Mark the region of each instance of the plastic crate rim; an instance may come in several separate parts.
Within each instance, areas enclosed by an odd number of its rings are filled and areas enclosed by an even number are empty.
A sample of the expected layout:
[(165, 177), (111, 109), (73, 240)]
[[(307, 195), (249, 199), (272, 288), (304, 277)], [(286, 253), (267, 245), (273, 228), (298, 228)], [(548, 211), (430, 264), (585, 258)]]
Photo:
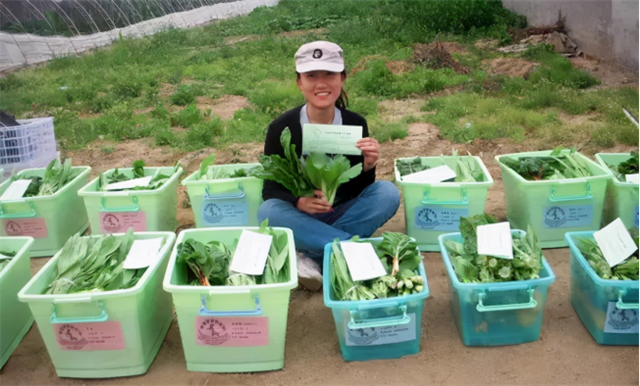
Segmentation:
[[(182, 180), (181, 184), (184, 186), (201, 186), (219, 182), (246, 181), (255, 180), (259, 180), (259, 178), (253, 176), (226, 178), (198, 180), (197, 175), (199, 174), (199, 170), (196, 170), (184, 179)], [(210, 165), (207, 170), (215, 168), (219, 168), (227, 166), (240, 166), (253, 167), (261, 165), (260, 163), (245, 163), (241, 164), (232, 164), (214, 165)]]
[[(334, 309), (347, 309), (356, 310), (360, 304), (366, 303), (368, 308), (382, 308), (392, 306), (396, 306), (417, 301), (422, 301), (427, 298), (430, 294), (426, 272), (423, 261), (420, 262), (418, 269), (419, 273), (423, 280), (423, 285), (424, 289), (420, 293), (381, 299), (375, 299), (363, 301), (348, 301), (331, 299), (331, 290), (330, 276), (331, 262), (330, 255), (333, 241), (325, 245), (323, 266), (323, 297), (325, 306)], [(367, 238), (360, 240), (367, 241), (381, 241), (383, 237)], [(414, 241), (416, 239), (410, 238)]]
[[(400, 186), (423, 186), (446, 187), (454, 187), (457, 185), (461, 187), (471, 186), (476, 187), (489, 187), (493, 185), (494, 181), (486, 166), (480, 157), (467, 155), (465, 156), (457, 156), (461, 158), (472, 158), (479, 164), (484, 176), (487, 181), (475, 182), (440, 182), (434, 183), (408, 182), (402, 181), (396, 166), (396, 160), (407, 160), (414, 159), (417, 157), (402, 157), (394, 159), (394, 169), (395, 183)], [(453, 156), (446, 156), (434, 156), (418, 157), (422, 159), (438, 159), (443, 158), (450, 159), (455, 157)]]
[[(183, 171), (182, 167), (179, 167), (160, 188), (149, 190), (136, 190), (114, 191), (105, 191), (89, 190), (99, 179), (99, 176), (89, 182), (78, 191), (79, 196), (87, 197), (120, 196), (139, 195), (141, 196), (156, 195), (167, 190), (169, 185), (179, 178)], [(144, 170), (150, 169), (154, 170), (159, 169), (172, 169), (175, 167), (145, 167)], [(129, 171), (133, 170), (133, 168), (117, 168), (120, 170)], [(105, 173), (113, 172), (116, 168), (114, 168), (106, 171)]]
[[(89, 166), (76, 166), (71, 168), (72, 170), (85, 169), (70, 181), (68, 182), (60, 189), (53, 194), (44, 196), (27, 197), (23, 197), (18, 199), (10, 200), (5, 200), (1, 203), (5, 204), (18, 203), (32, 201), (41, 201), (54, 199), (63, 194), (70, 189), (74, 182), (88, 175), (92, 168)], [(8, 185), (12, 182), (10, 177), (0, 185), (0, 192), (3, 192)], [(19, 172), (16, 176), (20, 176), (24, 173), (33, 171), (47, 169), (45, 168), (32, 168), (30, 169), (25, 169)]]
[[(130, 288), (117, 290), (86, 293), (60, 294), (56, 295), (52, 294), (30, 294), (31, 288), (39, 278), (45, 274), (52, 265), (57, 264), (62, 249), (57, 252), (30, 280), (18, 293), (18, 299), (22, 302), (26, 303), (31, 302), (49, 302), (54, 303), (61, 300), (65, 303), (72, 303), (75, 299), (79, 303), (118, 298), (135, 295), (143, 291), (143, 287), (149, 279), (159, 268), (163, 260), (168, 257), (169, 252), (173, 246), (176, 236), (174, 232), (134, 232), (134, 240), (143, 239), (150, 239), (160, 237), (167, 237), (164, 244), (156, 255), (161, 257), (151, 266), (147, 269), (136, 285)], [(107, 235), (89, 235), (82, 238), (100, 238)], [(117, 236), (122, 236), (126, 233), (116, 233), (110, 235)]]
[(627, 288), (638, 289), (640, 288), (639, 282), (635, 280), (624, 280), (604, 279), (600, 277), (590, 265), (574, 241), (574, 238), (578, 238), (583, 237), (593, 239), (593, 233), (596, 231), (581, 231), (577, 232), (569, 232), (565, 233), (565, 238), (573, 255), (574, 255), (581, 266), (588, 274), (593, 281), (602, 287), (617, 287), (623, 282)]
[[(514, 281), (489, 283), (462, 283), (458, 278), (451, 263), (448, 252), (444, 244), (444, 240), (449, 240), (455, 238), (463, 238), (460, 232), (441, 234), (438, 238), (440, 246), (442, 258), (448, 273), (449, 278), (454, 286), (456, 288), (485, 290), (490, 287), (498, 286), (500, 288), (506, 290), (510, 287), (521, 287), (524, 283), (529, 284), (532, 286), (549, 285), (555, 281), (556, 277), (551, 267), (544, 256), (542, 254), (542, 264), (548, 275), (534, 279)], [(523, 237), (526, 236), (526, 232), (519, 229), (511, 229), (512, 235), (517, 234)]]
[(289, 263), (290, 277), (288, 281), (281, 283), (240, 286), (194, 286), (186, 284), (175, 284), (171, 283), (171, 278), (177, 262), (177, 249), (184, 239), (190, 235), (196, 233), (212, 233), (211, 241), (215, 241), (215, 233), (219, 231), (238, 231), (238, 238), (243, 230), (251, 230), (255, 231), (259, 230), (259, 226), (238, 226), (236, 227), (202, 228), (192, 229), (187, 229), (180, 232), (173, 246), (168, 265), (163, 281), (163, 286), (164, 290), (170, 293), (208, 295), (216, 295), (246, 293), (262, 293), (275, 291), (279, 291), (284, 289), (289, 290), (296, 288), (298, 284), (297, 275), (297, 263), (293, 233), (292, 229), (281, 227), (270, 227), (274, 230), (283, 231), (287, 234), (289, 242)]
[(626, 155), (631, 157), (631, 153), (595, 153), (595, 157), (598, 163), (611, 175), (611, 179), (614, 184), (615, 185), (621, 188), (632, 188), (639, 189), (640, 184), (636, 183), (631, 183), (619, 181), (613, 173), (609, 168), (604, 160), (601, 156), (619, 156)]

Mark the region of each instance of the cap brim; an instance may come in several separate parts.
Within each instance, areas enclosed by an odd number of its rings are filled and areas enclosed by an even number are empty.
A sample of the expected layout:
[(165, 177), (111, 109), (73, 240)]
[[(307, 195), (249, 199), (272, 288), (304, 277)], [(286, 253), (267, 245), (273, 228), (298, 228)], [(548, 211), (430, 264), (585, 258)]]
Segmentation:
[(304, 73), (314, 71), (325, 71), (336, 72), (341, 73), (344, 69), (344, 64), (335, 63), (321, 62), (317, 62), (310, 62), (296, 65), (296, 72), (300, 73)]

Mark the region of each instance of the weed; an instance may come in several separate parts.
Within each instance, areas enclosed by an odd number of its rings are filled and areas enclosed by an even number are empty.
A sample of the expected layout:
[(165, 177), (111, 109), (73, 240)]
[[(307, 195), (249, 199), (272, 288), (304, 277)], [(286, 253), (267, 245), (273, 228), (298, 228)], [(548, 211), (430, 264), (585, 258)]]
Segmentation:
[(177, 90), (170, 98), (171, 103), (175, 105), (184, 106), (191, 104), (195, 102), (195, 96), (193, 91), (190, 86), (184, 85), (179, 85)]
[(115, 146), (104, 146), (101, 148), (101, 152), (106, 154), (110, 154), (114, 152), (115, 150)]
[(202, 121), (202, 115), (199, 109), (193, 104), (192, 104), (175, 114), (171, 116), (171, 125), (175, 127), (175, 126), (179, 126), (184, 128), (188, 128), (194, 126)]

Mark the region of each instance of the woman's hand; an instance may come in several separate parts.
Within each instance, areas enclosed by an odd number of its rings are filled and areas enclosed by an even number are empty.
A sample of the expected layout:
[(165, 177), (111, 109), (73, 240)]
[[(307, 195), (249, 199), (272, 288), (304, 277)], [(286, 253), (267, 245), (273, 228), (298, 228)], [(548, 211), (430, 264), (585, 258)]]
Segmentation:
[(314, 190), (314, 197), (300, 197), (297, 202), (296, 206), (299, 211), (310, 214), (325, 213), (333, 211), (333, 209), (327, 200), (323, 192), (319, 190)]
[(376, 166), (379, 155), (379, 151), (380, 145), (376, 139), (370, 137), (366, 137), (361, 139), (356, 142), (356, 147), (360, 149), (364, 158), (363, 169), (365, 172), (371, 169)]

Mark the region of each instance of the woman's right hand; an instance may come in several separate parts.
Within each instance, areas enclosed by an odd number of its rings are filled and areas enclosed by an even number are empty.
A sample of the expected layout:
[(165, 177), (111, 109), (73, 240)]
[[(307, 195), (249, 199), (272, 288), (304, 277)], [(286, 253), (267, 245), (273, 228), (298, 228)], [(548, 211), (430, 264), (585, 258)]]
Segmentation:
[(319, 190), (314, 190), (314, 196), (310, 197), (300, 197), (298, 200), (296, 205), (297, 209), (305, 213), (312, 214), (325, 213), (333, 211), (332, 207), (327, 200), (325, 195)]

